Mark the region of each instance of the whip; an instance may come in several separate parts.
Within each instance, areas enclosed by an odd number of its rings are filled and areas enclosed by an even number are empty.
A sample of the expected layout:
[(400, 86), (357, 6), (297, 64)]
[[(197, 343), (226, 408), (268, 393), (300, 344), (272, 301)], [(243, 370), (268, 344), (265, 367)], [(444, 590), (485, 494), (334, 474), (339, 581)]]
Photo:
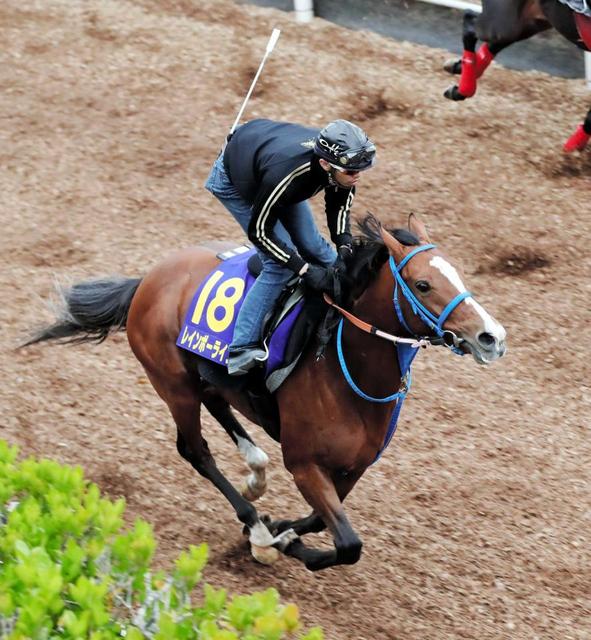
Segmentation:
[(253, 80), (236, 118), (232, 126), (226, 139), (226, 143), (228, 141), (237, 127), (244, 110), (262, 71), (265, 62), (275, 46), (281, 32), (279, 29), (274, 29), (267, 44), (265, 53), (260, 64), (256, 74)]

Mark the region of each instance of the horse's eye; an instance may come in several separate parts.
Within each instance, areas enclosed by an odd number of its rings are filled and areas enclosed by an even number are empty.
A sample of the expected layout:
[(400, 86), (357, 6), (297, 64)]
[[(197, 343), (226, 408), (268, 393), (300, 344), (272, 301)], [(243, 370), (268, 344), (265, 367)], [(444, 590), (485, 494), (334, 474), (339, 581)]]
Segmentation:
[(415, 283), (416, 288), (419, 292), (423, 293), (427, 293), (431, 288), (430, 284), (426, 281), (422, 280), (420, 280)]

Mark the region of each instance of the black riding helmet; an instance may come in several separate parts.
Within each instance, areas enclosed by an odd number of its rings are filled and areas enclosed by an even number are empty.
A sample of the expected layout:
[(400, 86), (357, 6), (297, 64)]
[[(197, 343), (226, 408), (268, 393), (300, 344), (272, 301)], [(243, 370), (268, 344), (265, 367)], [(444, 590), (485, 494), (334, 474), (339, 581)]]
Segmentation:
[(375, 162), (376, 149), (374, 144), (360, 127), (348, 121), (340, 119), (330, 123), (319, 132), (314, 143), (314, 153), (328, 162), (343, 169), (357, 171), (362, 171), (370, 168)]

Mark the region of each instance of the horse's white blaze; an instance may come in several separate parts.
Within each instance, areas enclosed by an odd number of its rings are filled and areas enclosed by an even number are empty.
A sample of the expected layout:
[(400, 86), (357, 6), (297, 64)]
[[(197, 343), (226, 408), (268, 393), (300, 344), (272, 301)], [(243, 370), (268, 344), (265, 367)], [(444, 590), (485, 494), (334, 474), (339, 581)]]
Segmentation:
[(467, 290), (459, 274), (455, 268), (441, 256), (433, 256), (430, 261), (430, 265), (437, 269), (454, 285), (460, 294)]
[[(499, 323), (477, 302), (472, 298), (467, 298), (464, 302), (472, 306), (483, 321), (484, 332), (488, 333), (495, 337), (498, 342), (504, 341), (506, 336), (506, 332), (503, 326)], [(430, 261), (430, 265), (439, 270), (451, 283), (458, 291), (458, 293), (462, 293), (467, 290), (457, 270), (441, 256), (433, 256)]]
[(485, 310), (481, 305), (472, 298), (469, 298), (464, 301), (473, 307), (481, 317), (483, 319), (484, 327), (484, 331), (494, 336), (499, 343), (502, 343), (506, 337), (506, 329), (489, 314)]

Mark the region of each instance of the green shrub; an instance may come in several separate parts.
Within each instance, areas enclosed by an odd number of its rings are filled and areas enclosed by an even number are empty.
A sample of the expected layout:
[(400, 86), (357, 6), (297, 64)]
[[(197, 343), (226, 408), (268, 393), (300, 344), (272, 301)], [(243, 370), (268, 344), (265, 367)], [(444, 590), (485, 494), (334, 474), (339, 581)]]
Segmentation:
[(139, 518), (130, 531), (123, 532), (124, 499), (113, 501), (101, 498), (97, 485), (85, 481), (82, 469), (60, 465), (53, 461), (28, 459), (17, 462), (17, 449), (0, 440), (0, 640), (108, 640), (119, 638), (130, 640), (276, 640), (299, 637), (303, 640), (320, 640), (324, 637), (319, 627), (299, 636), (298, 608), (293, 604), (281, 605), (276, 589), (230, 598), (226, 591), (203, 583), (201, 603), (197, 606), (191, 602), (191, 591), (200, 582), (207, 559), (207, 545), (192, 546), (177, 559), (171, 573), (153, 572), (151, 565), (156, 545), (150, 525)]

